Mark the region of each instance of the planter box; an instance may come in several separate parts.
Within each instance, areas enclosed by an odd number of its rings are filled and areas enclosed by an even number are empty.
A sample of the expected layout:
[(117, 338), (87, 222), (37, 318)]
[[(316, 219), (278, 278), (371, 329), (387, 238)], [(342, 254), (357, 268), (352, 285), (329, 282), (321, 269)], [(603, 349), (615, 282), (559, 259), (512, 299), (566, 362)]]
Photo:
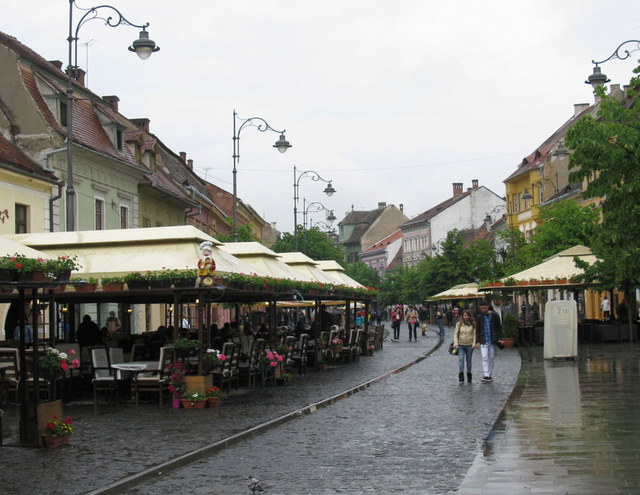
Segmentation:
[(186, 392), (197, 392), (205, 394), (208, 389), (212, 386), (213, 382), (213, 377), (210, 375), (185, 375), (184, 379), (186, 386)]
[(37, 428), (41, 447), (44, 446), (44, 440), (42, 435), (48, 423), (49, 419), (54, 416), (63, 417), (62, 400), (55, 400), (38, 404), (37, 409)]

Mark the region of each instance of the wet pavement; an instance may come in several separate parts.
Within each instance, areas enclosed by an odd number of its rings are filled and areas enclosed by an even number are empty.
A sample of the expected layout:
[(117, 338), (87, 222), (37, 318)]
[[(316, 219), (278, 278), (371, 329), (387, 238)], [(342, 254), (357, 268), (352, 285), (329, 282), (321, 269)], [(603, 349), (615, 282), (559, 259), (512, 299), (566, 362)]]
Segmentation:
[[(416, 343), (387, 343), (372, 357), (361, 357), (358, 363), (338, 365), (325, 372), (311, 371), (283, 387), (260, 387), (233, 392), (218, 409), (178, 410), (155, 405), (123, 406), (116, 412), (103, 405), (95, 416), (91, 404), (65, 406), (65, 413), (75, 417), (76, 431), (69, 446), (56, 449), (0, 448), (3, 467), (0, 483), (2, 493), (76, 494), (89, 493), (157, 494), (181, 491), (196, 494), (246, 494), (249, 474), (259, 479), (269, 494), (381, 493), (400, 492), (411, 494), (640, 493), (638, 469), (640, 427), (638, 418), (639, 348), (629, 344), (581, 347), (578, 362), (544, 362), (541, 348), (520, 348), (523, 358), (521, 374), (518, 350), (499, 351), (493, 384), (480, 384), (480, 353), (474, 352), (474, 384), (457, 384), (457, 359), (446, 354), (450, 330), (443, 345), (430, 353), (438, 341), (431, 332)], [(363, 387), (369, 381), (386, 374), (390, 375)]]

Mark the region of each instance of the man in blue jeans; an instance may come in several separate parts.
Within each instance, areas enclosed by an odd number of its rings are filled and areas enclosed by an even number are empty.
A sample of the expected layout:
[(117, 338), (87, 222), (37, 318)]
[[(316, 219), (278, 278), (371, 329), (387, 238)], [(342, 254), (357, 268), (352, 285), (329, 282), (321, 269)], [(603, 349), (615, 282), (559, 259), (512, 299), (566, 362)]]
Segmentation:
[(502, 334), (501, 321), (499, 315), (490, 309), (488, 303), (483, 300), (478, 304), (480, 312), (477, 317), (476, 326), (476, 343), (480, 345), (484, 377), (480, 380), (484, 383), (488, 383), (492, 381), (492, 377), (496, 348), (497, 344), (502, 344)]

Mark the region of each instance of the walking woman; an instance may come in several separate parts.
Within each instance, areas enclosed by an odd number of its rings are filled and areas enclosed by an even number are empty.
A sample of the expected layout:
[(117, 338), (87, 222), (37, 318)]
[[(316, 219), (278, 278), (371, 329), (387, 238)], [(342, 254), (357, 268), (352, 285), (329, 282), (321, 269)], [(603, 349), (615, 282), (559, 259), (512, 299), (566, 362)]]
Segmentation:
[(477, 347), (476, 340), (476, 322), (469, 310), (464, 310), (460, 319), (456, 325), (453, 339), (454, 347), (458, 349), (459, 363), (459, 382), (464, 382), (464, 368), (466, 360), (467, 378), (468, 383), (472, 381), (472, 357), (473, 349)]

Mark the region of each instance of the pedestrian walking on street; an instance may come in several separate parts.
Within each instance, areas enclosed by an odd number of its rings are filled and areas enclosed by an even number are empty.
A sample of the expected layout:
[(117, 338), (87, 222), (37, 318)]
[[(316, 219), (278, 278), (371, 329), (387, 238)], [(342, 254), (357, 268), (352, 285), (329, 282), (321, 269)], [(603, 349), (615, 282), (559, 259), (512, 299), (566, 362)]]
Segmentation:
[(459, 374), (458, 376), (460, 384), (464, 382), (464, 370), (466, 361), (466, 374), (468, 383), (472, 382), (472, 356), (474, 348), (476, 348), (476, 322), (472, 314), (469, 310), (463, 310), (461, 319), (457, 322), (453, 339), (454, 347), (458, 350), (459, 364)]
[(442, 309), (439, 309), (436, 314), (437, 323), (438, 323), (440, 337), (443, 338), (445, 334), (444, 321), (445, 316)]
[(500, 318), (497, 313), (491, 310), (488, 303), (484, 300), (479, 303), (479, 308), (480, 312), (476, 321), (476, 341), (480, 346), (482, 359), (483, 373), (482, 383), (487, 383), (492, 381), (496, 348), (498, 344), (502, 345), (502, 330)]
[(409, 341), (412, 341), (412, 339), (417, 342), (417, 335), (418, 317), (418, 313), (414, 307), (410, 305), (410, 308), (406, 315), (409, 331)]
[(400, 326), (402, 318), (402, 309), (398, 306), (393, 310), (391, 318), (392, 322), (392, 327), (394, 334), (393, 341), (398, 343), (400, 336)]
[(418, 311), (419, 318), (419, 322), (421, 326), (422, 334), (422, 336), (425, 336), (428, 328), (428, 324), (429, 316), (427, 309), (423, 306), (421, 306), (419, 312)]

